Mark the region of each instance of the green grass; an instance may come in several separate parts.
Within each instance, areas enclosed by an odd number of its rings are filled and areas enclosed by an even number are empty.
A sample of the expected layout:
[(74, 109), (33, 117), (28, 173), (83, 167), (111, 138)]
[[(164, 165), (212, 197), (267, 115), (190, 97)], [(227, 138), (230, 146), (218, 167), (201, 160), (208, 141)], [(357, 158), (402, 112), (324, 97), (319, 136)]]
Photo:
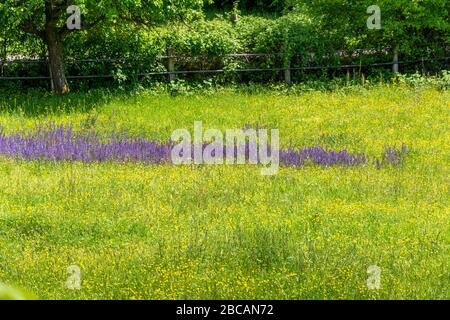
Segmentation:
[[(450, 229), (448, 190), (448, 157), (450, 92), (431, 89), (413, 89), (397, 86), (334, 92), (313, 92), (296, 95), (283, 95), (273, 91), (255, 94), (225, 90), (213, 94), (175, 97), (145, 93), (134, 95), (73, 94), (67, 99), (34, 94), (0, 98), (0, 124), (7, 133), (30, 128), (50, 121), (103, 131), (120, 130), (162, 140), (168, 139), (175, 128), (186, 128), (192, 131), (194, 120), (202, 120), (204, 128), (240, 128), (250, 124), (280, 129), (281, 145), (322, 145), (379, 155), (385, 146), (404, 143), (413, 150), (402, 167), (325, 168), (310, 166), (300, 169), (282, 168), (277, 176), (261, 176), (259, 168), (251, 165), (202, 167), (198, 168), (163, 165), (54, 163), (0, 160), (0, 282), (16, 285), (45, 299), (324, 299), (449, 299)], [(69, 265), (79, 265), (83, 282), (80, 290), (69, 290), (66, 286)], [(381, 267), (381, 289), (369, 290), (366, 285), (367, 269), (371, 264)]]

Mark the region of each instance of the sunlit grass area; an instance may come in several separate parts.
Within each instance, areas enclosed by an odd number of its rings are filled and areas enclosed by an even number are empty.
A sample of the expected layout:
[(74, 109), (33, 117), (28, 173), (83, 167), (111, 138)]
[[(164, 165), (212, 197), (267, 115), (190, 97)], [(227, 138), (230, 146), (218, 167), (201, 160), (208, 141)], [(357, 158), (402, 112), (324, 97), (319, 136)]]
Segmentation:
[[(333, 92), (314, 91), (298, 94), (282, 94), (278, 92), (252, 93), (227, 90), (202, 95), (174, 96), (143, 91), (135, 94), (108, 94), (98, 91), (61, 98), (35, 93), (0, 98), (0, 124), (5, 135), (50, 123), (72, 125), (75, 130), (92, 129), (98, 132), (120, 132), (166, 142), (174, 129), (185, 128), (192, 132), (194, 121), (202, 121), (204, 128), (242, 128), (247, 125), (279, 129), (281, 146), (321, 146), (378, 156), (388, 146), (405, 144), (411, 150), (401, 166), (322, 167), (312, 165), (299, 168), (281, 168), (276, 176), (263, 176), (255, 165), (186, 166), (115, 163), (77, 163), (14, 160), (3, 157), (0, 161), (0, 282), (17, 286), (46, 299), (330, 299), (448, 299), (450, 224), (448, 188), (448, 157), (450, 92), (435, 89), (380, 86)], [(370, 290), (367, 285), (367, 268), (372, 264), (381, 268), (381, 288)], [(73, 291), (67, 287), (67, 267), (80, 266), (81, 288)]]

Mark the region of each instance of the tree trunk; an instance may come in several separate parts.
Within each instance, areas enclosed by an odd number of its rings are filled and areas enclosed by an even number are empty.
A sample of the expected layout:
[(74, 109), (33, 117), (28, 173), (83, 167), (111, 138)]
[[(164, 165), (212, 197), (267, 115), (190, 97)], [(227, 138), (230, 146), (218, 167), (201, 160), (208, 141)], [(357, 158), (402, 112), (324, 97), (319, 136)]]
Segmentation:
[(68, 93), (69, 89), (67, 81), (65, 74), (64, 67), (63, 38), (57, 33), (56, 29), (51, 27), (46, 29), (46, 43), (48, 48), (49, 58), (50, 74), (52, 83), (52, 87), (55, 93), (59, 95), (64, 95)]

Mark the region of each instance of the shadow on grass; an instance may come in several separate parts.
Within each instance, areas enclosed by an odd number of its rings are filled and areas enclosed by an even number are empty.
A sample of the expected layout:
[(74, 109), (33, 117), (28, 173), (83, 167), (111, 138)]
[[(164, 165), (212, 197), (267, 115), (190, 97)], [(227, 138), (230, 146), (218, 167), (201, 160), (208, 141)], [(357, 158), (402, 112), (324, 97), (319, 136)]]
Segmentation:
[(57, 114), (84, 113), (89, 113), (92, 109), (100, 107), (107, 104), (111, 101), (113, 95), (107, 90), (103, 89), (101, 90), (93, 90), (85, 92), (70, 93), (65, 96), (58, 96), (43, 90), (29, 90), (25, 92), (18, 92), (0, 91), (0, 113), (18, 113), (28, 117), (34, 117), (42, 115)]

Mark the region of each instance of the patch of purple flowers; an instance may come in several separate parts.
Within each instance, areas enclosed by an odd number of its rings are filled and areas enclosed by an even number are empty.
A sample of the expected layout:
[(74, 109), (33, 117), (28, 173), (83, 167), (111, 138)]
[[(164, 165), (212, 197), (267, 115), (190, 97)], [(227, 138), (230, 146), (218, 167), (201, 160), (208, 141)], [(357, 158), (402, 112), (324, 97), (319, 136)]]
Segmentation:
[(343, 166), (358, 166), (370, 164), (375, 164), (379, 170), (384, 165), (400, 165), (404, 163), (405, 158), (409, 151), (407, 150), (406, 145), (403, 144), (400, 150), (395, 147), (387, 147), (385, 153), (381, 155), (381, 160), (375, 157), (371, 158), (367, 155), (363, 153), (354, 154), (344, 149), (344, 150), (337, 151), (319, 146), (308, 147), (296, 149), (289, 148), (286, 150), (280, 150), (280, 162), (285, 166), (301, 167), (308, 163), (326, 166), (340, 165)]
[(310, 147), (297, 149), (289, 148), (290, 149), (280, 151), (280, 162), (286, 166), (291, 166), (298, 167), (303, 166), (308, 163), (316, 164), (325, 166), (340, 165), (350, 166), (365, 165), (368, 161), (368, 157), (361, 153), (356, 155), (351, 153), (346, 150), (334, 151), (336, 150), (331, 150), (318, 146)]
[[(72, 127), (57, 126), (50, 126), (46, 128), (37, 128), (36, 130), (8, 135), (0, 134), (0, 155), (15, 159), (30, 160), (64, 161), (97, 162), (140, 162), (152, 164), (165, 163), (171, 163), (171, 151), (174, 145), (172, 141), (163, 143), (142, 138), (130, 138), (123, 134), (119, 135), (113, 134), (107, 137), (101, 137), (93, 131), (75, 132)], [(397, 165), (403, 163), (405, 157), (408, 152), (404, 144), (400, 150), (394, 147), (388, 147), (380, 159), (372, 158), (362, 153), (354, 154), (346, 150), (337, 151), (319, 146), (307, 147), (295, 149), (291, 147), (280, 150), (280, 165), (290, 167), (300, 167), (310, 164), (325, 166), (339, 165), (344, 166), (356, 166), (374, 164), (379, 168), (384, 164)], [(247, 160), (250, 146), (246, 145), (244, 149)], [(233, 153), (237, 156), (237, 146)], [(203, 148), (208, 145), (204, 143)], [(226, 150), (224, 147), (224, 158)]]
[(20, 134), (8, 135), (0, 135), (0, 154), (11, 158), (27, 160), (75, 161), (88, 162), (104, 162), (108, 161), (131, 162), (160, 163), (169, 161), (172, 144), (170, 143), (162, 144), (155, 141), (147, 140), (139, 138), (134, 139), (130, 139), (123, 135), (117, 135), (113, 134), (107, 139), (102, 139), (92, 131), (79, 133), (74, 132), (72, 128), (60, 126), (61, 127), (50, 127), (47, 129), (38, 128), (36, 132), (24, 132)]

